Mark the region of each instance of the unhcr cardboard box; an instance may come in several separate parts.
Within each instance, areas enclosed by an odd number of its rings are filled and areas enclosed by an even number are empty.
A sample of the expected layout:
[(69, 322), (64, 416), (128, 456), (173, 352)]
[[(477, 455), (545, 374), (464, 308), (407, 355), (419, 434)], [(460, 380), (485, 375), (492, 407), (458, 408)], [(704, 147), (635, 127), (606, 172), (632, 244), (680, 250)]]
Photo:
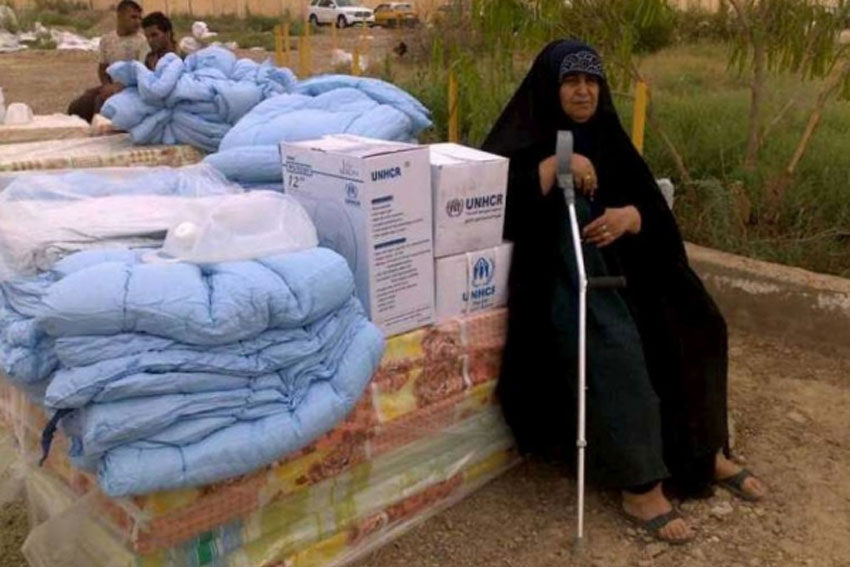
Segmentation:
[(434, 239), (435, 257), (442, 257), (501, 244), (505, 208), (508, 166), (508, 159), (456, 144), (444, 143), (430, 145), (434, 219)]
[(331, 135), (318, 140), (281, 144), (284, 190), (302, 203), (315, 223), (321, 245), (329, 247), (345, 257), (354, 272), (358, 295), (371, 319), (390, 336), (432, 323), (434, 314), (434, 288), (429, 153), (427, 146), (389, 142), (347, 135)]
[(437, 259), (435, 263), (436, 291), (436, 317), (438, 322), (443, 322), (454, 317), (503, 306), (507, 303), (508, 292), (507, 288), (512, 246), (508, 241), (499, 246)]

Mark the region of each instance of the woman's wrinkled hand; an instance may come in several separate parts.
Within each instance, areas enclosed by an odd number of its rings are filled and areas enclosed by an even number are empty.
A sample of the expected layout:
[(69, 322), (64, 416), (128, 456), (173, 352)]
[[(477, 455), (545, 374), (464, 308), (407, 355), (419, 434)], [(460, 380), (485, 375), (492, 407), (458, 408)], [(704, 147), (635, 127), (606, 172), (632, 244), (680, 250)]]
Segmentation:
[(584, 227), (582, 234), (586, 240), (600, 247), (610, 245), (626, 233), (635, 234), (639, 233), (641, 228), (641, 217), (636, 207), (630, 205), (625, 207), (607, 208), (603, 214)]
[[(588, 196), (592, 197), (598, 186), (598, 181), (594, 167), (591, 161), (581, 154), (573, 154), (571, 158), (571, 170), (573, 175), (575, 187), (579, 192)], [(557, 156), (553, 155), (543, 160), (539, 164), (539, 173), (541, 189), (544, 196), (547, 195), (556, 184), (557, 176)]]

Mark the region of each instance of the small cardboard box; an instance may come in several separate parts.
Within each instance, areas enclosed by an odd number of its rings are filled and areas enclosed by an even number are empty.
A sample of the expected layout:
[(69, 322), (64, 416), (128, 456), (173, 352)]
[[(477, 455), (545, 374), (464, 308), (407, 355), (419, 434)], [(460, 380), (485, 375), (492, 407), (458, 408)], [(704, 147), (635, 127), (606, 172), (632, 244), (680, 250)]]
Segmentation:
[(457, 144), (445, 143), (429, 145), (430, 151), (433, 200), (435, 258), (499, 245), (502, 241), (508, 170), (508, 159)]
[(507, 241), (497, 247), (435, 259), (436, 295), (436, 318), (439, 323), (455, 317), (503, 306), (507, 303), (508, 292), (507, 288), (511, 257), (512, 245)]
[(318, 140), (281, 144), (284, 190), (302, 203), (314, 221), (321, 245), (335, 250), (347, 259), (355, 276), (358, 295), (371, 319), (389, 335), (401, 333), (432, 323), (434, 312), (434, 287), (429, 152), (427, 146), (390, 142), (348, 135), (330, 135)]

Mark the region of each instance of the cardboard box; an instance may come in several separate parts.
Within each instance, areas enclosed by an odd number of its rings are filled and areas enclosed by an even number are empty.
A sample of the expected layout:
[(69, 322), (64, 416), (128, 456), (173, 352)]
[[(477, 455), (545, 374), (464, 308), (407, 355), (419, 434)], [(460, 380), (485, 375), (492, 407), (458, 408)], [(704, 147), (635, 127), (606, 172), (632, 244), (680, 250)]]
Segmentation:
[(358, 295), (371, 319), (390, 336), (432, 323), (434, 312), (434, 287), (429, 154), (427, 146), (389, 142), (347, 135), (331, 135), (318, 140), (281, 144), (284, 190), (302, 203), (315, 223), (321, 245), (335, 250), (347, 259), (355, 277)]
[(436, 319), (440, 323), (455, 317), (503, 306), (507, 303), (508, 292), (507, 288), (511, 257), (512, 245), (507, 241), (498, 246), (437, 259), (435, 263), (436, 291)]
[(435, 258), (499, 245), (502, 241), (508, 170), (508, 159), (457, 144), (445, 143), (430, 145), (434, 218), (434, 240)]

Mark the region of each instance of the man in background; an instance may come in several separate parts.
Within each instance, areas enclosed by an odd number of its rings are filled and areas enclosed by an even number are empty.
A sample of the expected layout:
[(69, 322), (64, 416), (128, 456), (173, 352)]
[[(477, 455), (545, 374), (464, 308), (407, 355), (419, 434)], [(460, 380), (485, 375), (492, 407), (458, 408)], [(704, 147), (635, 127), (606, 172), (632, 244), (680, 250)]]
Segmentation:
[(115, 62), (136, 60), (144, 63), (149, 48), (144, 36), (141, 32), (142, 8), (135, 0), (121, 0), (116, 9), (116, 30), (102, 37), (99, 46), (100, 58), (98, 68), (98, 76), (101, 84), (86, 91), (69, 105), (68, 114), (78, 115), (88, 121), (97, 113), (105, 100), (123, 88), (120, 84), (114, 83), (106, 72), (107, 67)]
[(173, 27), (170, 19), (161, 12), (153, 12), (142, 19), (142, 28), (150, 50), (145, 59), (144, 63), (148, 69), (154, 70), (159, 60), (168, 53), (175, 53), (179, 54), (173, 32)]

